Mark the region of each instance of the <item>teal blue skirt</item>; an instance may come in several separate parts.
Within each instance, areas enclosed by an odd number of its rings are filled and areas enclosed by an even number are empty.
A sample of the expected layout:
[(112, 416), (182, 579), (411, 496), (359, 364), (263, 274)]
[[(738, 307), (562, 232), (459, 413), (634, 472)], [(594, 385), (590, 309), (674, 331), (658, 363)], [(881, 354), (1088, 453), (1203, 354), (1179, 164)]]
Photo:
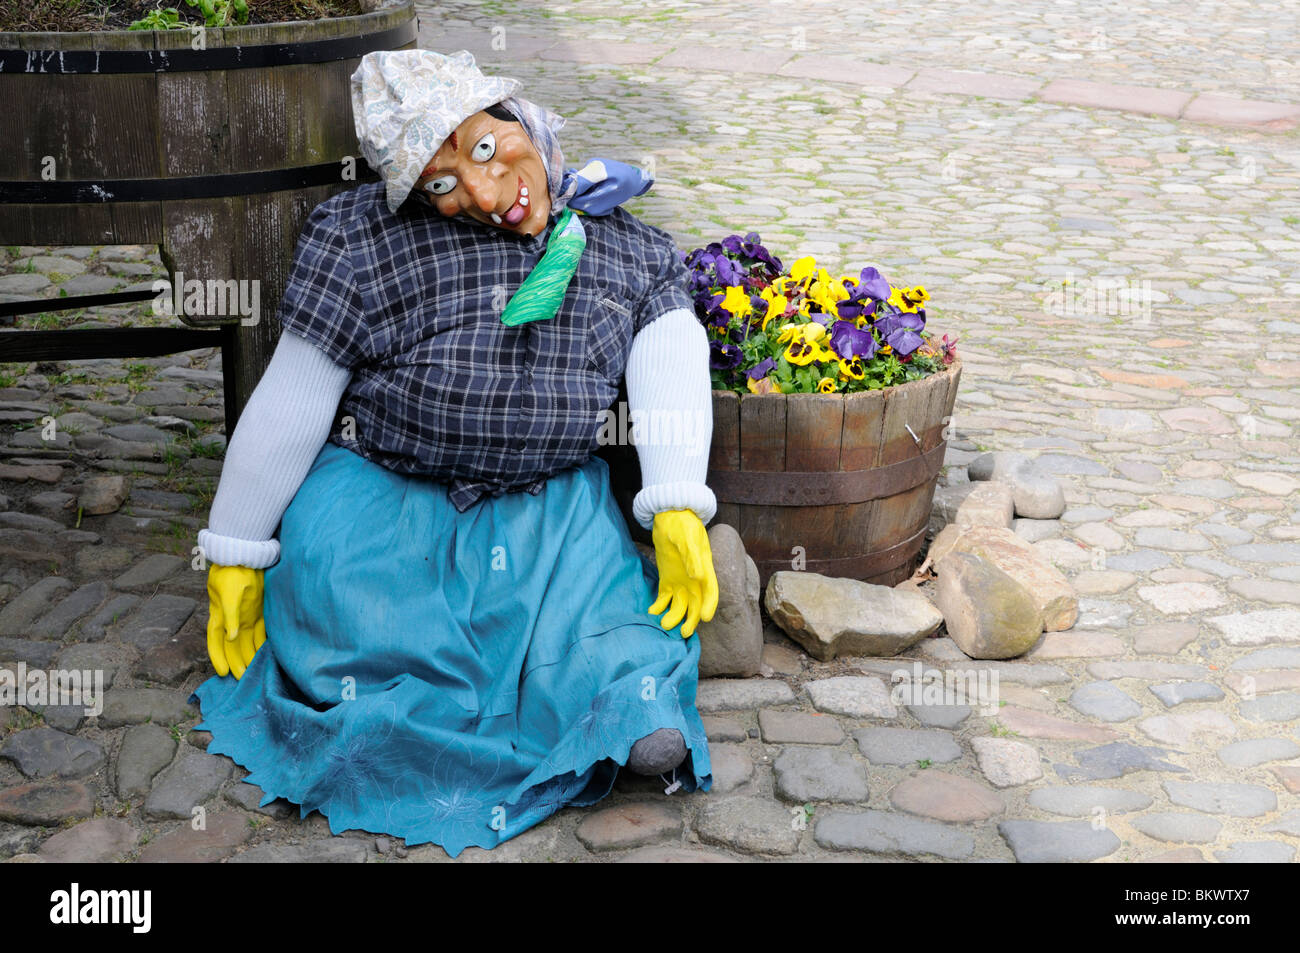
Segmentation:
[(448, 501), (446, 485), (392, 471), (327, 442), (280, 523), (281, 559), (265, 573), (264, 615), (268, 637), (242, 678), (212, 676), (193, 692), (204, 719), (194, 728), (212, 733), (209, 752), (230, 756), (265, 793), (262, 805), (279, 797), (327, 816), (332, 833), (358, 829), (404, 838), (409, 845), (435, 842), (454, 857), (467, 846), (493, 848), (568, 805), (588, 806), (608, 794), (633, 742), (665, 726), (682, 732), (689, 756), (676, 775), (684, 791), (710, 788), (708, 747), (695, 703), (700, 640), (665, 631), (647, 613), (656, 583), (634, 547), (611, 493), (607, 465), (598, 458), (554, 475), (539, 494), (516, 493), (484, 498), (462, 514)]

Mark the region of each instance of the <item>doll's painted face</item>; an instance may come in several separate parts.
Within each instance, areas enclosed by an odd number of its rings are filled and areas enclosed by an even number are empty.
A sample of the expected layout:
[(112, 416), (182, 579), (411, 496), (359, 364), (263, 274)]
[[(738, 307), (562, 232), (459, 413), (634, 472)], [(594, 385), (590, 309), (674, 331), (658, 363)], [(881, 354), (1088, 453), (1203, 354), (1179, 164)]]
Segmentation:
[(444, 216), (464, 215), (490, 226), (522, 235), (536, 236), (546, 228), (550, 211), (549, 189), (545, 167), (539, 154), (520, 123), (497, 118), (482, 110), (465, 119), (439, 148), (414, 187), (422, 199)]

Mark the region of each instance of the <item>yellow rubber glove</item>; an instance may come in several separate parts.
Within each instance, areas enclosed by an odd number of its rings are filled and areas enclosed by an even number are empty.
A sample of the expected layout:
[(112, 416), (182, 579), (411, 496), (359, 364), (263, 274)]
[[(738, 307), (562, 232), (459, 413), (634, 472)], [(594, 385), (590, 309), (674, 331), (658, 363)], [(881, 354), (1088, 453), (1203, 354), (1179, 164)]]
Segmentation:
[(210, 610), (207, 634), (210, 659), (217, 674), (222, 677), (232, 672), (237, 679), (241, 677), (266, 638), (263, 610), (263, 570), (239, 566), (221, 566), (214, 563), (210, 568), (208, 583)]
[(659, 624), (667, 631), (686, 619), (680, 631), (683, 638), (690, 638), (700, 621), (711, 621), (716, 610), (719, 594), (708, 537), (701, 519), (691, 510), (667, 510), (655, 515), (652, 531), (659, 577), (658, 597), (648, 610), (649, 614), (658, 615), (668, 609)]

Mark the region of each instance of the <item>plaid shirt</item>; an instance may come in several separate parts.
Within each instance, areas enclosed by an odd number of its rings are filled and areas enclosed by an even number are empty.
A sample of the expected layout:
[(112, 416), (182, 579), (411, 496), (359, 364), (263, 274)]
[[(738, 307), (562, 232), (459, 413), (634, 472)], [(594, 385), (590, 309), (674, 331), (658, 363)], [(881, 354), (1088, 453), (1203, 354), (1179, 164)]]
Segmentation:
[[(500, 323), (500, 312), (544, 252), (546, 238), (509, 235), (468, 220), (450, 219), (411, 200), (391, 214), (381, 182), (337, 194), (311, 211), (298, 242), (292, 272), (277, 316), (283, 328), (304, 337), (353, 373), (328, 440), (399, 473), (426, 475), (450, 484), (449, 499), (462, 512), (484, 495), (523, 490), (536, 494), (551, 474), (586, 461), (596, 449), (601, 412), (615, 402), (634, 334), (674, 307), (692, 309), (685, 270), (670, 235), (617, 208), (607, 216), (582, 218), (588, 245), (556, 317), (511, 328)], [(340, 426), (346, 416), (354, 418), (354, 429)]]

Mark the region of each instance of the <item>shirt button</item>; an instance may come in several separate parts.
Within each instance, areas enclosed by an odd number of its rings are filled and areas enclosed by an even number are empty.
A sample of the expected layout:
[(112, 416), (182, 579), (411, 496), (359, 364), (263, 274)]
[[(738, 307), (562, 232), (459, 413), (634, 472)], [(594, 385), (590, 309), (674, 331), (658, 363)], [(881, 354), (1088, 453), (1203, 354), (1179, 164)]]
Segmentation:
[(519, 450), (525, 450), (527, 442), (525, 438), (519, 438), (516, 444), (516, 448)]

